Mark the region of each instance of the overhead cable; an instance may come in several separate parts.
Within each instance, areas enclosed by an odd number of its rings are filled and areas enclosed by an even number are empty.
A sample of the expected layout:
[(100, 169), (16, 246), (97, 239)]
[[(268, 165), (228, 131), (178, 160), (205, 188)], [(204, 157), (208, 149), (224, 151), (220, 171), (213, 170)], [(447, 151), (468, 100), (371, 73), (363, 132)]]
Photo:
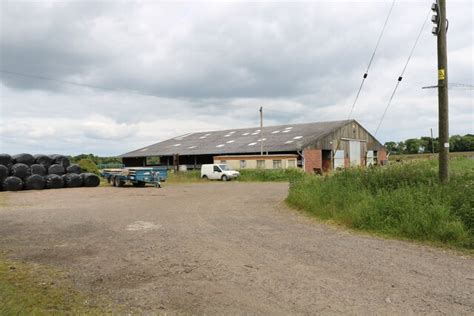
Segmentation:
[(429, 11), (428, 14), (427, 14), (418, 34), (418, 35), (410, 52), (406, 62), (400, 75), (398, 78), (397, 82), (393, 91), (385, 108), (377, 127), (375, 131), (374, 136), (376, 135), (384, 119), (388, 109), (389, 108), (397, 90), (403, 78), (404, 74), (413, 55), (415, 49), (418, 43), (429, 16), (431, 12), (431, 7)]
[(382, 29), (380, 33), (375, 47), (370, 59), (366, 70), (363, 76), (362, 80), (355, 98), (348, 116), (348, 119), (350, 119), (352, 115), (354, 109), (357, 102), (365, 81), (368, 76), (369, 71), (377, 51), (381, 41), (383, 35), (394, 7), (395, 3), (395, 0), (393, 0), (385, 21)]

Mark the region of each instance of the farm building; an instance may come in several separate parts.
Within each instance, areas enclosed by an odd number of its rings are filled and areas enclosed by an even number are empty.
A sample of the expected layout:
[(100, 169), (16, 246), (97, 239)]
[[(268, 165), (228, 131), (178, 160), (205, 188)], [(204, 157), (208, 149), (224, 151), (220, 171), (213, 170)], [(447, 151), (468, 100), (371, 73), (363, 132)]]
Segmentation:
[[(189, 133), (120, 155), (126, 167), (138, 166), (161, 165), (171, 168), (179, 166), (183, 169), (199, 169), (202, 164), (214, 163), (215, 158), (220, 161), (226, 161), (235, 160), (239, 161), (239, 168), (250, 168), (253, 164), (262, 166), (262, 162), (256, 162), (264, 160), (265, 168), (283, 168), (283, 159), (288, 166), (289, 157), (296, 157), (296, 166), (301, 168), (310, 173), (321, 173), (332, 169), (383, 163), (386, 159), (386, 151), (382, 144), (355, 120), (323, 122), (269, 126), (262, 128), (251, 128)], [(261, 153), (261, 142), (263, 142), (263, 152), (265, 157), (258, 157)], [(273, 160), (271, 156), (279, 158)]]

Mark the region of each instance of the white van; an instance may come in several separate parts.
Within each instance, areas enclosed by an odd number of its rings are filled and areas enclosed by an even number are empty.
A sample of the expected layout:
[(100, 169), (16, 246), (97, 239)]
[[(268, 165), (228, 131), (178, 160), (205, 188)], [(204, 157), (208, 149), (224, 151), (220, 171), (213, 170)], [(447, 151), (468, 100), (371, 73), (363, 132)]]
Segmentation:
[(204, 164), (201, 168), (201, 178), (213, 180), (218, 180), (227, 181), (238, 177), (240, 174), (239, 172), (231, 169), (228, 165), (224, 164)]

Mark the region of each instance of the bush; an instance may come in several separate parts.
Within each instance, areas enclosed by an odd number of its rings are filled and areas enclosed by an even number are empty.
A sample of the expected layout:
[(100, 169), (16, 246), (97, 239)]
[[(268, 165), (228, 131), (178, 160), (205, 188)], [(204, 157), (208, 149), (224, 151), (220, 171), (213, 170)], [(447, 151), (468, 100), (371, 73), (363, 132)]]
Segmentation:
[(88, 159), (82, 159), (77, 162), (83, 172), (88, 173), (93, 173), (97, 175), (99, 175), (100, 174), (98, 169), (96, 165), (92, 160)]
[[(436, 161), (416, 162), (380, 168), (358, 169), (349, 169), (321, 178), (306, 176), (294, 179), (291, 183), (287, 202), (294, 207), (304, 210), (323, 219), (331, 219), (353, 228), (381, 233), (391, 236), (444, 243), (471, 249), (474, 249), (474, 174), (467, 169), (457, 169), (456, 164), (467, 164), (462, 160), (453, 160), (451, 179), (449, 185), (443, 185), (438, 182), (437, 167)], [(474, 160), (469, 163), (474, 166)]]

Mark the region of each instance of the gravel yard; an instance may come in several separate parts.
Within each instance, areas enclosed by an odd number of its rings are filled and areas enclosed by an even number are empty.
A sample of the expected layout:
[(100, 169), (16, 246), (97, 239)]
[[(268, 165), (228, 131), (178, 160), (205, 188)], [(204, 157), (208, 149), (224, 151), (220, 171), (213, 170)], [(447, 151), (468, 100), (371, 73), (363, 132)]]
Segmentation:
[(355, 233), (321, 224), (285, 206), (288, 183), (215, 183), (168, 185), (161, 189), (149, 188), (121, 188), (105, 187), (0, 193), (0, 250), (6, 250), (12, 259), (49, 265), (67, 272), (78, 289), (93, 296), (102, 296), (130, 311), (151, 311), (159, 313), (228, 314), (407, 314), (474, 314), (474, 260), (471, 256), (407, 242), (388, 240)]

